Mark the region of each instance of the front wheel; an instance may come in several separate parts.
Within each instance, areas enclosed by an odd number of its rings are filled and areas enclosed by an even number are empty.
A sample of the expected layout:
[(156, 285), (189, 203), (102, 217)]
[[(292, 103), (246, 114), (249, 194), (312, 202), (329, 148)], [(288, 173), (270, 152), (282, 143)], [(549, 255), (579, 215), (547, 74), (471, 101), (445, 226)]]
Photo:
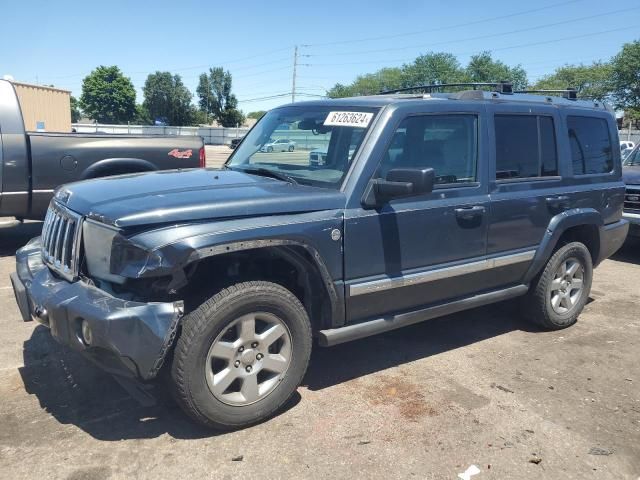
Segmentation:
[(177, 342), (171, 366), (170, 383), (176, 399), (187, 414), (206, 426), (222, 430), (246, 427), (266, 419), (279, 409), (296, 390), (306, 370), (311, 352), (311, 330), (308, 315), (299, 300), (288, 290), (277, 284), (259, 281), (240, 283), (219, 292), (183, 319), (182, 332)]
[(531, 289), (525, 298), (524, 304), (526, 316), (543, 327), (552, 330), (557, 330), (573, 325), (582, 311), (588, 299), (592, 282), (593, 270), (591, 254), (585, 245), (579, 242), (571, 242), (558, 249), (548, 261), (544, 269), (532, 284)]
[(266, 150), (267, 152), (268, 153), (272, 153), (273, 151), (273, 147), (269, 146), (269, 148), (268, 146)]

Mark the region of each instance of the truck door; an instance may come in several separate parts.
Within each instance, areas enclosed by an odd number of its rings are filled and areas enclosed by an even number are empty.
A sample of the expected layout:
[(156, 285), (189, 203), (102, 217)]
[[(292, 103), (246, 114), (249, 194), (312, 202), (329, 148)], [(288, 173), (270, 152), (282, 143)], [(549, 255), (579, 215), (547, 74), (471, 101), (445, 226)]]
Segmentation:
[[(536, 107), (534, 111), (528, 106), (494, 104), (488, 107), (489, 115), (491, 158), (489, 173), (490, 181), (491, 212), (488, 236), (488, 253), (498, 255), (519, 255), (530, 260), (542, 239), (552, 217), (569, 207), (571, 200), (569, 194), (562, 189), (562, 179), (558, 164), (557, 139), (559, 135), (560, 119), (556, 108), (544, 106)], [(521, 280), (529, 265), (529, 261), (523, 261), (512, 268), (505, 279), (511, 284)]]
[(389, 170), (396, 168), (435, 168), (436, 186), (433, 192), (422, 196), (393, 200), (377, 209), (364, 209), (360, 204), (347, 209), (345, 215), (345, 268), (347, 320), (351, 322), (401, 311), (460, 297), (487, 286), (483, 262), (486, 246), (489, 206), (483, 149), (481, 113), (485, 110), (481, 105), (460, 111), (402, 115), (388, 128), (378, 163), (373, 157), (375, 171), (363, 179), (366, 185), (371, 178), (384, 178)]

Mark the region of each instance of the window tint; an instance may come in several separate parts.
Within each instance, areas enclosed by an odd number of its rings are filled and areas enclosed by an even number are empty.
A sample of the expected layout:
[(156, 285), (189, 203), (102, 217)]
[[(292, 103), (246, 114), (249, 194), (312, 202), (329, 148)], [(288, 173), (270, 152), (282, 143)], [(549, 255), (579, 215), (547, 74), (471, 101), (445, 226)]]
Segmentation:
[(543, 176), (558, 176), (557, 161), (557, 153), (553, 119), (551, 117), (530, 115), (495, 115), (496, 152), (496, 179), (528, 178)]
[(377, 172), (377, 178), (385, 178), (389, 170), (397, 168), (433, 168), (435, 172), (436, 184), (448, 184), (476, 182), (477, 142), (477, 117), (473, 115), (426, 115), (409, 117), (403, 120), (395, 132), (391, 142)]
[(609, 133), (607, 121), (604, 119), (591, 117), (569, 116), (567, 119), (569, 140), (571, 147), (573, 171), (574, 175), (601, 173), (607, 173), (613, 170), (613, 150)]

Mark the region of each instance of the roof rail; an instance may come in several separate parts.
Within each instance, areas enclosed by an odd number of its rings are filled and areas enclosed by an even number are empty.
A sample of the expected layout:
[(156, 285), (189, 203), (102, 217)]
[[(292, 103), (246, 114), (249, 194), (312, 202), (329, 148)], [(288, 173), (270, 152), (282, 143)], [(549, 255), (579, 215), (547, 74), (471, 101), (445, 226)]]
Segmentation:
[(555, 89), (549, 90), (545, 89), (541, 90), (524, 90), (516, 91), (513, 93), (541, 94), (539, 93), (546, 94), (562, 94), (563, 97), (570, 100), (577, 100), (577, 90), (574, 88), (568, 88), (566, 89)]
[(381, 91), (379, 94), (391, 94), (404, 92), (408, 92), (416, 90), (426, 90), (430, 93), (435, 89), (439, 89), (445, 87), (472, 87), (474, 91), (479, 87), (493, 87), (497, 93), (509, 94), (513, 93), (513, 87), (511, 82), (502, 81), (500, 82), (490, 82), (458, 83), (440, 83), (424, 85)]

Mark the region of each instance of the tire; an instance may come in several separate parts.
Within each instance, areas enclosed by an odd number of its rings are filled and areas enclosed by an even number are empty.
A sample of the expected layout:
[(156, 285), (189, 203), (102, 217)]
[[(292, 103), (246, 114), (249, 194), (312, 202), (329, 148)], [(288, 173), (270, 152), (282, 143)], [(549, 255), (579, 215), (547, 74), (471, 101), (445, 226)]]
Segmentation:
[(273, 151), (273, 147), (269, 146), (271, 147), (267, 147), (267, 153), (272, 153)]
[(289, 153), (290, 152), (293, 152), (295, 147), (292, 145), (291, 144), (288, 148)]
[[(593, 269), (591, 254), (585, 245), (579, 242), (571, 242), (558, 249), (548, 261), (544, 269), (534, 280), (529, 291), (525, 297), (523, 304), (525, 316), (545, 329), (556, 330), (566, 328), (574, 324), (582, 311), (588, 299), (592, 283)], [(575, 265), (576, 270), (571, 276), (571, 271)]]
[[(170, 387), (177, 402), (188, 415), (203, 425), (219, 430), (238, 429), (258, 423), (270, 417), (290, 398), (299, 385), (306, 371), (312, 348), (311, 326), (306, 310), (295, 295), (280, 285), (262, 281), (253, 281), (234, 285), (219, 292), (183, 318), (181, 335), (177, 340), (169, 375)], [(254, 329), (246, 328), (252, 317)], [(225, 388), (231, 376), (236, 378)], [(244, 332), (253, 332), (253, 337)]]

